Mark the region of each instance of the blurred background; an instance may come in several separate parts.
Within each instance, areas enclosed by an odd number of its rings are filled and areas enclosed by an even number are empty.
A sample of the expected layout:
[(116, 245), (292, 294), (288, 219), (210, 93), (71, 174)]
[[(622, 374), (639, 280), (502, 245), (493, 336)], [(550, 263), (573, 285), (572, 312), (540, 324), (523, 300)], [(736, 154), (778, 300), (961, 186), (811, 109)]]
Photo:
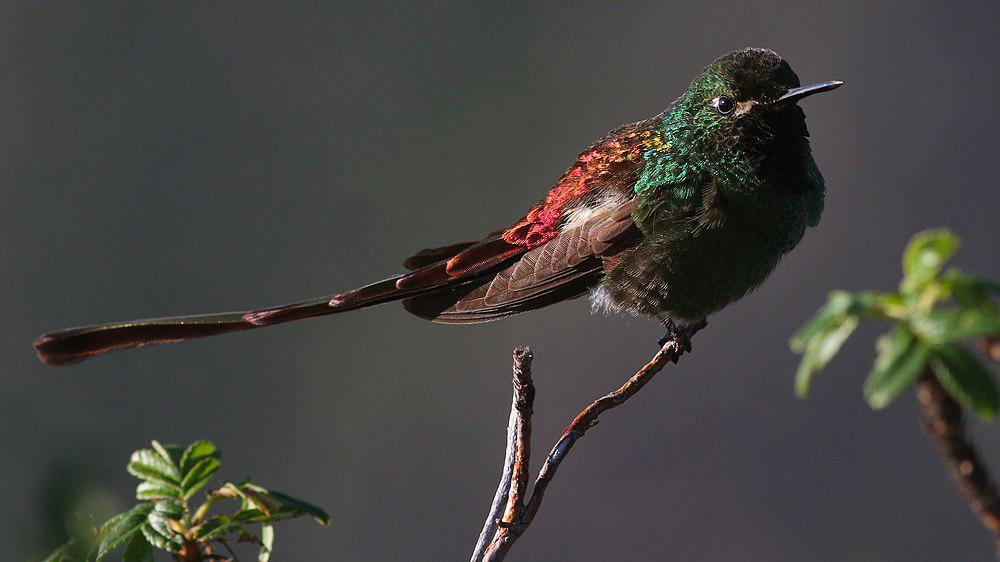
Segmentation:
[[(275, 560), (453, 560), (469, 555), (499, 477), (510, 397), (510, 350), (529, 343), (536, 354), (535, 469), (566, 423), (588, 402), (619, 384), (653, 353), (662, 329), (651, 321), (591, 315), (584, 299), (488, 325), (458, 327), (429, 324), (393, 305), (265, 330), (112, 355), (62, 370), (37, 363), (29, 342), (41, 331), (99, 321), (255, 307), (348, 289), (399, 272), (401, 260), (419, 248), (466, 239), (510, 223), (540, 198), (581, 149), (622, 123), (656, 114), (682, 92), (698, 70), (727, 51), (748, 46), (774, 47), (806, 82), (842, 78), (845, 88), (803, 102), (828, 194), (824, 218), (760, 289), (716, 316), (695, 341), (695, 353), (669, 368), (626, 407), (608, 414), (565, 461), (538, 517), (511, 555), (516, 560), (989, 560), (990, 539), (952, 486), (939, 454), (920, 427), (913, 395), (876, 414), (860, 393), (882, 325), (866, 324), (817, 382), (807, 402), (795, 399), (791, 382), (799, 358), (787, 349), (788, 337), (836, 289), (891, 288), (900, 276), (898, 260), (907, 238), (926, 226), (949, 225), (965, 239), (955, 264), (968, 270), (998, 277), (998, 50), (999, 3), (750, 3), (515, 5), (305, 6), (246, 9), (220, 5), (129, 8), (78, 3), (0, 5), (0, 227), (3, 239), (0, 416), (3, 559), (21, 560), (41, 553), (59, 488), (69, 480), (105, 486), (124, 507), (136, 482), (123, 471), (129, 453), (150, 441), (216, 440), (223, 451), (222, 478), (246, 477), (322, 504), (334, 518), (329, 530), (302, 519), (278, 527)], [(1000, 424), (969, 423), (988, 465), (1000, 472)]]

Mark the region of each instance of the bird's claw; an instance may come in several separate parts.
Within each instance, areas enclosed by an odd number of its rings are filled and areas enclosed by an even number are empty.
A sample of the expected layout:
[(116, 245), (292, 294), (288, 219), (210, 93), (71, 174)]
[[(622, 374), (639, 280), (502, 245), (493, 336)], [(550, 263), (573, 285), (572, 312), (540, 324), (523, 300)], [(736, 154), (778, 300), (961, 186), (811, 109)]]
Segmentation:
[(692, 350), (691, 335), (689, 331), (683, 328), (676, 326), (671, 320), (665, 323), (667, 330), (666, 334), (658, 341), (659, 345), (663, 347), (672, 342), (676, 351), (674, 360), (676, 363), (676, 358), (683, 353), (690, 353)]

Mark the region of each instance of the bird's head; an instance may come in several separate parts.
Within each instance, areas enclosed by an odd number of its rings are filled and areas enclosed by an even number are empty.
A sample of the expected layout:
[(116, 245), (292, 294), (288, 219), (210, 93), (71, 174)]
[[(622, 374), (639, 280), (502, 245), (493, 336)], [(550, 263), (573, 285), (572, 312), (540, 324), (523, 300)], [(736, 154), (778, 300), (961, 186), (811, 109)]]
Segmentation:
[(808, 150), (807, 136), (804, 115), (797, 102), (806, 96), (835, 89), (843, 83), (836, 81), (824, 82), (803, 86), (786, 61), (773, 51), (767, 49), (749, 48), (730, 53), (718, 59), (701, 71), (684, 94), (673, 105), (667, 116), (666, 127), (670, 136), (679, 141), (692, 157), (708, 167), (740, 168), (756, 166), (776, 153), (786, 153), (800, 146)]

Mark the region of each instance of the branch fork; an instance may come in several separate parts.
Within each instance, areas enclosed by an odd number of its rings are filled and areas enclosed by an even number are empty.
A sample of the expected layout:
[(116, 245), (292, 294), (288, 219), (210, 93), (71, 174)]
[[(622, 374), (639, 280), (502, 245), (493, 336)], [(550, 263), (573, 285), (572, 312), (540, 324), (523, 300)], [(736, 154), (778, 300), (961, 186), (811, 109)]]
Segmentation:
[(684, 338), (674, 338), (667, 340), (653, 358), (619, 388), (596, 400), (578, 414), (549, 452), (534, 482), (531, 494), (526, 499), (531, 442), (531, 420), (535, 390), (531, 374), (532, 353), (528, 347), (517, 347), (513, 353), (513, 397), (507, 432), (507, 443), (502, 475), (494, 499), (471, 558), (472, 562), (495, 562), (503, 559), (516, 541), (529, 527), (539, 509), (545, 493), (559, 466), (578, 439), (598, 423), (600, 414), (624, 403), (638, 392), (669, 362), (676, 363), (680, 356), (689, 349), (689, 337), (703, 326), (698, 325)]

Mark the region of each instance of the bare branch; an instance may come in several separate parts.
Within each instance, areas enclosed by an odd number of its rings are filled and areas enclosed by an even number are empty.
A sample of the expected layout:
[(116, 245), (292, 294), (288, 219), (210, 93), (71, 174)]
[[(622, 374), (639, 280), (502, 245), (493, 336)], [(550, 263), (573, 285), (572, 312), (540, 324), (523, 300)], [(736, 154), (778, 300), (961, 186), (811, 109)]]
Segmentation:
[[(521, 482), (525, 482), (530, 452), (530, 421), (535, 391), (531, 377), (531, 368), (532, 354), (528, 347), (517, 347), (513, 353), (513, 395), (507, 433), (507, 443), (501, 479), (492, 504), (472, 556), (472, 562), (478, 562), (483, 559), (484, 552), (492, 541), (502, 517), (505, 515), (513, 477), (515, 472), (515, 465)], [(522, 496), (525, 490), (522, 483), (518, 496)]]
[(988, 470), (979, 458), (973, 445), (966, 435), (961, 407), (946, 391), (933, 374), (928, 374), (919, 382), (918, 395), (923, 414), (925, 428), (936, 441), (950, 468), (957, 487), (970, 506), (993, 536), (1000, 555), (1000, 497), (995, 483), (991, 481)]
[(514, 394), (508, 428), (507, 447), (501, 481), (472, 558), (473, 562), (494, 562), (502, 560), (514, 543), (526, 530), (538, 512), (546, 490), (561, 463), (579, 438), (597, 423), (601, 414), (622, 404), (637, 393), (669, 362), (676, 362), (688, 347), (689, 338), (705, 325), (700, 324), (666, 342), (652, 359), (618, 389), (596, 400), (580, 413), (566, 429), (548, 455), (534, 483), (532, 492), (526, 502), (521, 500), (526, 491), (527, 472), (530, 456), (531, 417), (534, 394), (530, 371), (531, 353), (525, 348), (517, 348), (514, 353)]

